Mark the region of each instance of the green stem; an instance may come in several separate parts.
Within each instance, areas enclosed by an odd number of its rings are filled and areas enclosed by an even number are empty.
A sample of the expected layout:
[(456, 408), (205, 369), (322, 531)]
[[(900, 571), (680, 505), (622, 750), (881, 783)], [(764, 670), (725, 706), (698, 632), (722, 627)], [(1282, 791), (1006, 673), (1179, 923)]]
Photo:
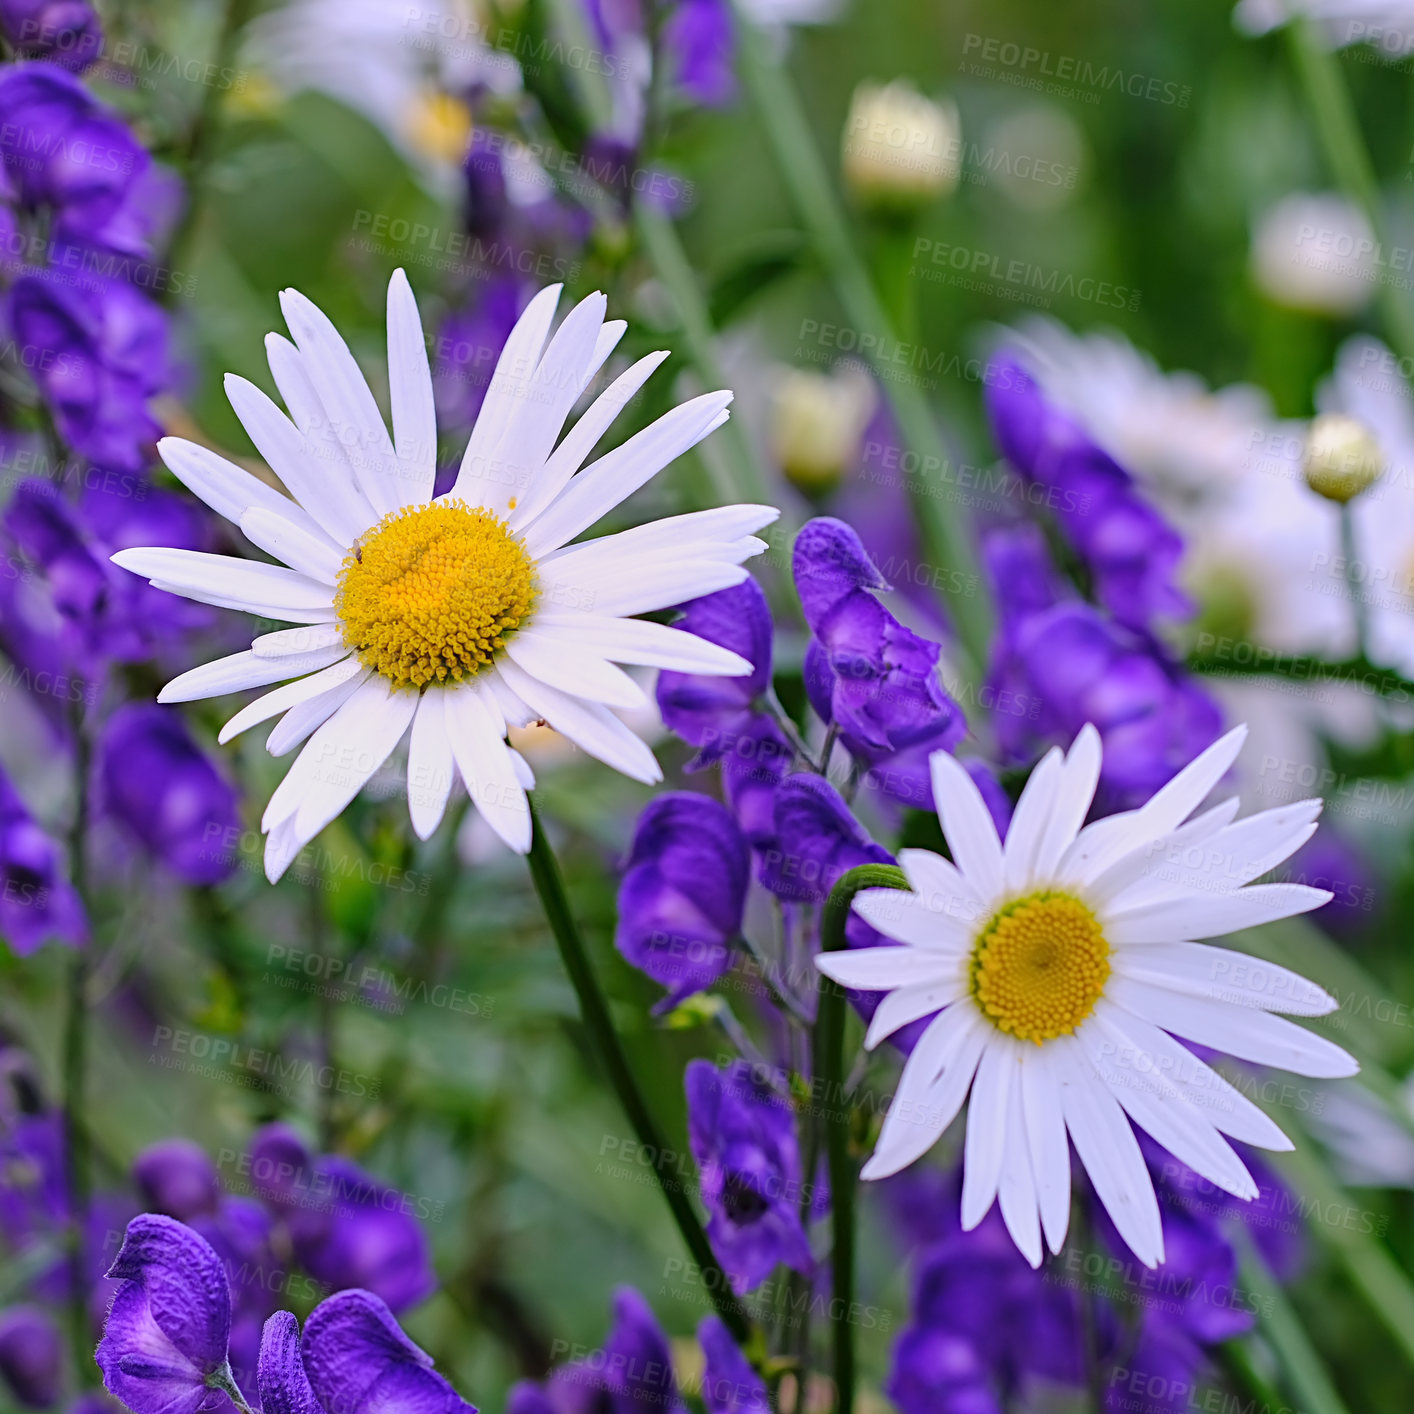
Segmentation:
[[(822, 974), (814, 1040), (814, 1051), (825, 1104), (827, 1157), (831, 1191), (833, 1361), (837, 1414), (852, 1414), (855, 1382), (853, 1327), (850, 1317), (854, 1284), (854, 1190), (857, 1172), (850, 1151), (851, 1098), (845, 1091), (844, 1063), (845, 993), (840, 986)], [(821, 947), (824, 952), (846, 949), (845, 931), (855, 895), (863, 889), (880, 887), (902, 889), (910, 887), (902, 871), (894, 866), (870, 864), (850, 869), (835, 882), (824, 906), (821, 923)]]
[(1234, 650), (1245, 650), (1245, 657), (1225, 656), (1211, 652), (1193, 652), (1186, 659), (1187, 670), (1200, 675), (1241, 677), (1272, 676), (1312, 684), (1330, 683), (1355, 686), (1378, 695), (1407, 699), (1414, 696), (1414, 680), (1373, 663), (1363, 656), (1334, 661), (1308, 655), (1283, 654), (1240, 640), (1234, 640)]
[(1348, 1410), (1338, 1394), (1320, 1357), (1312, 1345), (1300, 1319), (1290, 1304), (1279, 1283), (1273, 1280), (1254, 1253), (1246, 1233), (1238, 1234), (1241, 1278), (1257, 1305), (1261, 1328), (1271, 1344), (1284, 1371), (1292, 1392), (1304, 1414), (1348, 1414)]
[[(1285, 26), (1293, 63), (1303, 84), (1330, 171), (1353, 202), (1362, 208), (1381, 251), (1389, 249), (1387, 225), (1380, 200), (1379, 185), (1337, 55), (1324, 44), (1313, 21), (1297, 15)], [(1414, 358), (1414, 309), (1403, 299), (1393, 283), (1379, 282), (1378, 299), (1388, 335), (1401, 356)]]
[(1355, 656), (1362, 660), (1368, 659), (1368, 608), (1364, 591), (1359, 579), (1360, 566), (1357, 557), (1357, 544), (1351, 503), (1347, 501), (1339, 506), (1339, 520), (1344, 582), (1351, 602), (1356, 644)]
[(638, 1086), (609, 1012), (608, 1002), (598, 984), (566, 892), (559, 866), (532, 799), (532, 840), (528, 860), (529, 870), (565, 968), (578, 999), (582, 1019), (639, 1142), (654, 1159), (654, 1171), (659, 1187), (721, 1318), (743, 1347), (754, 1338), (749, 1316), (729, 1284), (693, 1208), (677, 1179), (669, 1171), (672, 1153)]
[[(660, 211), (641, 201), (635, 203), (634, 214), (639, 236), (659, 276), (672, 297), (683, 340), (703, 382), (712, 390), (728, 386), (716, 353), (716, 338), (697, 278), (672, 222)], [(771, 492), (771, 477), (759, 460), (740, 418), (730, 418), (721, 431), (722, 442), (730, 449), (730, 477), (716, 488), (721, 496), (756, 504), (772, 504), (777, 498)]]
[[(950, 460), (922, 389), (898, 377), (889, 360), (895, 353), (899, 336), (853, 246), (846, 218), (833, 190), (828, 172), (816, 148), (788, 71), (770, 58), (762, 37), (738, 0), (735, 15), (740, 36), (738, 65), (760, 119), (759, 131), (772, 150), (785, 188), (828, 274), (846, 317), (860, 336), (870, 335), (870, 354), (904, 440), (922, 468), (935, 468), (940, 475)], [(929, 553), (948, 571), (946, 591), (961, 647), (970, 659), (974, 676), (987, 662), (992, 619), (968, 531), (961, 518), (948, 515), (937, 497), (929, 495), (925, 472), (907, 479), (910, 500)]]
[(1242, 1339), (1234, 1338), (1221, 1343), (1217, 1348), (1220, 1363), (1231, 1381), (1253, 1396), (1259, 1403), (1258, 1407), (1271, 1411), (1281, 1410), (1286, 1403), (1279, 1391), (1258, 1368), (1246, 1343)]

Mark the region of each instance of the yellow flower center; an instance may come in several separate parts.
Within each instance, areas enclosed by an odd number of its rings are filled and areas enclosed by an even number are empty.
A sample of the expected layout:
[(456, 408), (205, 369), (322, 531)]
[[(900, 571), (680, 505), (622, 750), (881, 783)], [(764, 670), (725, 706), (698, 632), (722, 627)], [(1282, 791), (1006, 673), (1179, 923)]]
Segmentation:
[(1022, 1039), (1039, 1043), (1075, 1031), (1092, 1012), (1110, 974), (1109, 946), (1092, 911), (1076, 898), (1065, 893), (1041, 892), (1010, 902), (994, 916), (977, 938), (971, 958), (971, 990), (979, 1007), (998, 1029)]
[(532, 562), (523, 545), (492, 512), (454, 500), (391, 512), (361, 537), (342, 564), (334, 603), (345, 642), (365, 665), (379, 672), (397, 687), (423, 687), (432, 682), (460, 681), (488, 665), (511, 633), (529, 617), (536, 595)]

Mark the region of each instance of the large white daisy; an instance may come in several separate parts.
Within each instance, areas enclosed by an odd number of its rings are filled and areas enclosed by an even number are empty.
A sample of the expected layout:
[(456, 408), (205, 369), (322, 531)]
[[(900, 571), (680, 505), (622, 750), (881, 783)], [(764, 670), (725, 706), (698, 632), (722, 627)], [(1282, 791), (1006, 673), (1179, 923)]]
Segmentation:
[(996, 1200), (1016, 1244), (1033, 1266), (1064, 1243), (1070, 1210), (1069, 1138), (1099, 1197), (1134, 1254), (1151, 1267), (1163, 1259), (1163, 1236), (1155, 1193), (1131, 1121), (1208, 1180), (1247, 1200), (1259, 1190), (1224, 1135), (1268, 1148), (1292, 1147), (1276, 1124), (1175, 1037), (1222, 1050), (1245, 1061), (1320, 1077), (1352, 1075), (1357, 1065), (1342, 1049), (1274, 1014), (1324, 1015), (1337, 1005), (1325, 991), (1286, 969), (1198, 941), (1317, 908), (1330, 894), (1295, 884), (1249, 884), (1286, 858), (1313, 833), (1321, 802), (1305, 801), (1235, 821), (1236, 798), (1193, 815), (1235, 761), (1246, 731), (1240, 727), (1215, 743), (1140, 808), (1083, 826), (1102, 762), (1099, 735), (1086, 725), (1067, 755), (1055, 748), (1038, 764), (1022, 794), (1003, 847), (973, 780), (953, 756), (931, 756), (934, 797), (955, 864), (922, 849), (899, 853), (911, 890), (869, 889), (856, 896), (855, 911), (897, 944), (818, 956), (820, 970), (846, 986), (885, 993), (865, 1038), (870, 1048), (901, 1027), (938, 1011), (907, 1061), (865, 1178), (884, 1178), (918, 1159), (946, 1129), (968, 1098), (961, 1214), (964, 1229), (975, 1227)]
[(618, 663), (732, 676), (751, 671), (742, 657), (681, 630), (634, 618), (743, 581), (742, 562), (766, 547), (753, 533), (778, 515), (770, 506), (732, 506), (668, 518), (599, 539), (568, 543), (727, 419), (730, 392), (711, 392), (681, 404), (583, 469), (581, 465), (666, 353), (651, 353), (620, 374), (561, 438), (566, 419), (627, 327), (605, 319), (606, 299), (596, 292), (574, 307), (551, 335), (560, 286), (534, 297), (507, 340), (450, 492), (435, 499), (436, 435), (432, 386), (419, 312), (405, 275), (397, 271), (388, 291), (388, 354), (392, 435), (346, 344), (325, 315), (297, 291), (283, 291), (280, 303), (293, 338), (267, 336), (271, 373), (289, 414), (243, 377), (227, 375), (227, 395), (257, 449), (291, 494), (287, 497), (219, 455), (181, 438), (164, 438), (158, 449), (173, 474), (280, 564), (167, 548), (133, 548), (113, 556), (115, 562), (176, 594), (299, 626), (256, 637), (250, 649), (185, 672), (162, 690), (159, 701), (181, 702), (284, 682), (234, 715), (220, 740), (278, 716), (267, 745), (275, 756), (308, 742), (274, 792), (264, 816), (267, 874), (275, 881), (307, 842), (340, 813), (409, 733), (408, 794), (412, 825), (422, 839), (436, 830), (457, 775), (489, 825), (516, 851), (530, 848), (529, 767), (505, 742), (507, 727), (543, 720), (591, 755), (646, 783), (662, 778), (652, 752), (610, 709), (641, 706), (645, 695)]

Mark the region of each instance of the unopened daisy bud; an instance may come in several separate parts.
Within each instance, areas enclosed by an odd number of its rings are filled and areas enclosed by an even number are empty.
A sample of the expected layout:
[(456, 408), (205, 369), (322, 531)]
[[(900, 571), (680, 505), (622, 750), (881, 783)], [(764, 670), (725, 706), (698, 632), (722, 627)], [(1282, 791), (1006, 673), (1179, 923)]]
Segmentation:
[(864, 82), (855, 89), (842, 140), (842, 169), (847, 186), (861, 204), (879, 211), (909, 212), (919, 209), (956, 188), (960, 173), (960, 124), (955, 104), (931, 102), (907, 82), (898, 80), (884, 86)]
[(821, 494), (835, 487), (857, 457), (861, 436), (875, 405), (874, 387), (867, 375), (857, 368), (848, 368), (828, 375), (806, 370), (791, 369), (783, 371), (773, 391), (770, 428), (771, 452), (789, 481), (808, 494)]
[(1379, 479), (1384, 470), (1384, 459), (1379, 444), (1370, 430), (1358, 420), (1343, 414), (1329, 413), (1315, 417), (1308, 432), (1304, 464), (1305, 479), (1310, 489), (1329, 500), (1345, 505)]

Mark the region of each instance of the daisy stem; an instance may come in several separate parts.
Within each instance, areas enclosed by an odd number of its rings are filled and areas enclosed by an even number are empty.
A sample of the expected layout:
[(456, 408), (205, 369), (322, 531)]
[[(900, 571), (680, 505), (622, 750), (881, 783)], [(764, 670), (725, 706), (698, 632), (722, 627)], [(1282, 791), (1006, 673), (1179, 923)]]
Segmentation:
[[(1329, 169), (1349, 198), (1363, 210), (1378, 246), (1388, 249), (1386, 222), (1380, 199), (1379, 186), (1337, 54), (1326, 47), (1311, 20), (1296, 14), (1285, 27), (1292, 60), (1302, 83)], [(1378, 284), (1378, 300), (1390, 340), (1404, 358), (1414, 357), (1414, 310), (1401, 296), (1394, 282)]]
[(579, 1004), (581, 1017), (643, 1151), (654, 1155), (654, 1173), (665, 1200), (723, 1322), (743, 1348), (753, 1343), (754, 1335), (750, 1320), (717, 1260), (683, 1185), (669, 1171), (675, 1150), (668, 1145), (638, 1085), (614, 1025), (606, 999), (598, 983), (568, 897), (559, 866), (531, 797), (532, 837), (528, 860), (530, 874)]
[[(846, 1091), (844, 1062), (845, 992), (836, 982), (822, 975), (814, 1039), (814, 1054), (824, 1097), (827, 1159), (831, 1194), (833, 1367), (837, 1414), (853, 1414), (855, 1368), (851, 1312), (854, 1282), (854, 1209), (855, 1163), (850, 1153), (851, 1097)], [(845, 932), (855, 895), (865, 888), (909, 888), (904, 872), (892, 865), (868, 864), (855, 867), (838, 877), (825, 903), (821, 921), (821, 947), (824, 952), (843, 950), (848, 946)]]
[[(870, 357), (879, 364), (880, 382), (908, 449), (919, 457), (919, 466), (942, 469), (949, 465), (948, 452), (923, 391), (888, 363), (897, 349), (899, 336), (855, 248), (847, 221), (815, 143), (787, 67), (772, 60), (762, 35), (739, 0), (733, 10), (739, 33), (739, 69), (760, 119), (759, 135), (772, 147), (783, 185), (823, 265), (848, 320), (858, 334), (870, 334)], [(973, 672), (980, 672), (988, 659), (991, 616), (968, 531), (961, 519), (948, 515), (921, 475), (907, 479), (910, 500), (930, 555), (948, 572), (948, 609)]]
[(1351, 603), (1355, 632), (1356, 654), (1361, 659), (1368, 658), (1368, 608), (1360, 578), (1363, 567), (1358, 560), (1355, 528), (1351, 503), (1347, 501), (1339, 506), (1340, 535), (1344, 580)]

